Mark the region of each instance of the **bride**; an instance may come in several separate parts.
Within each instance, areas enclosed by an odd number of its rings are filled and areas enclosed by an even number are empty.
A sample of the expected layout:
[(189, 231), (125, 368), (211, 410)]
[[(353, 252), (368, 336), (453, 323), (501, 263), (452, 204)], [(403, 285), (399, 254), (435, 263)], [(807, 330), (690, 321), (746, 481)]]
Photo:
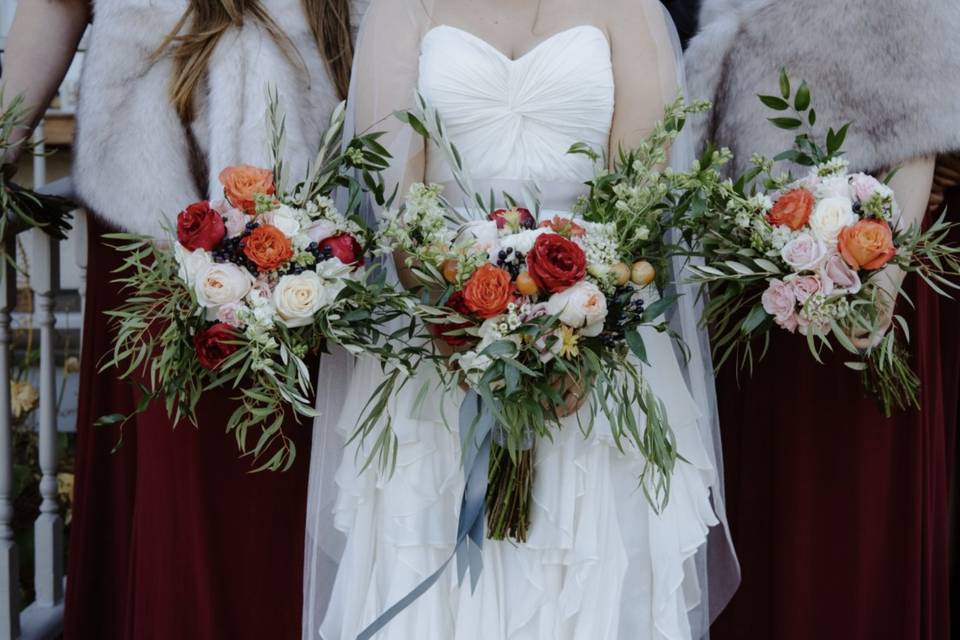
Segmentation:
[[(585, 141), (599, 151), (637, 145), (679, 90), (676, 46), (669, 19), (655, 0), (485, 0), (373, 0), (357, 44), (351, 95), (356, 130), (387, 130), (384, 140), (394, 157), (386, 183), (398, 183), (400, 194), (418, 180), (443, 184), (452, 202), (458, 192), (443, 155), (390, 115), (413, 106), (417, 91), (438, 111), (479, 190), (520, 194), (522, 186), (536, 183), (545, 215), (570, 210), (594, 171), (588, 160), (565, 154), (572, 143)], [(637, 486), (644, 459), (635, 451), (619, 452), (602, 422), (586, 438), (577, 427), (576, 397), (559, 411), (566, 416), (552, 442), (538, 443), (531, 531), (527, 543), (484, 541), (482, 574), (474, 590), (451, 570), (375, 635), (378, 640), (422, 638), (429, 640), (686, 639), (705, 636), (712, 613), (724, 604), (732, 582), (724, 580), (708, 602), (705, 549), (710, 536), (730, 568), (735, 566), (721, 526), (722, 502), (714, 446), (709, 364), (696, 348), (688, 370), (677, 357), (668, 336), (644, 335), (651, 365), (644, 372), (664, 405), (683, 460), (673, 474), (669, 506), (657, 515)], [(360, 360), (349, 382), (327, 365), (318, 389), (342, 404), (342, 415), (324, 414), (316, 423), (308, 521), (304, 638), (351, 640), (447, 561), (453, 551), (464, 481), (458, 433), (448, 428), (443, 416), (455, 416), (461, 398), (434, 394), (418, 403), (419, 390), (436, 382), (422, 371), (394, 397), (388, 411), (400, 445), (393, 475), (362, 467), (363, 456), (344, 444), (366, 402), (382, 378), (376, 363)], [(688, 343), (697, 346), (696, 333), (687, 322)]]

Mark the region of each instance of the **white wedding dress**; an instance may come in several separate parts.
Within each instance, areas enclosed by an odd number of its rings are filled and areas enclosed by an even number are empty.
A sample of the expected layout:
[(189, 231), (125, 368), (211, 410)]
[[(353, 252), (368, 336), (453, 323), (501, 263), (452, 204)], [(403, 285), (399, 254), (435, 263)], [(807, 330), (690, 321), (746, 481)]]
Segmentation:
[[(437, 583), (376, 635), (379, 640), (686, 640), (693, 636), (688, 614), (703, 598), (694, 555), (704, 547), (709, 528), (719, 523), (710, 499), (718, 484), (712, 444), (704, 442), (697, 410), (669, 337), (650, 331), (644, 334), (650, 362), (644, 373), (664, 405), (683, 460), (675, 467), (667, 509), (657, 515), (637, 486), (644, 460), (636, 451), (618, 452), (601, 412), (591, 435), (584, 437), (574, 416), (564, 420), (553, 441), (537, 444), (532, 525), (528, 543), (484, 541), (483, 571), (474, 593), (451, 565)], [(325, 364), (321, 382), (329, 401), (343, 399), (341, 419), (321, 418), (315, 431), (314, 464), (321, 488), (312, 487), (308, 545), (307, 608), (304, 637), (350, 640), (449, 558), (455, 541), (464, 480), (456, 422), (461, 393), (442, 397), (435, 385), (422, 403), (416, 400), (422, 387), (436, 381), (424, 372), (397, 394), (389, 408), (399, 443), (396, 471), (389, 478), (373, 467), (363, 470), (353, 444), (338, 452), (356, 425), (356, 417), (382, 378), (378, 364), (361, 358), (348, 385)], [(565, 153), (573, 142), (585, 142), (600, 150), (607, 146), (615, 100), (610, 46), (604, 33), (594, 26), (578, 26), (555, 34), (518, 59), (511, 60), (487, 42), (463, 30), (443, 25), (426, 29), (420, 41), (416, 88), (440, 114), (471, 175), (485, 192), (535, 182), (541, 190), (545, 216), (569, 210), (594, 170), (587, 159)], [(442, 153), (430, 153), (426, 163), (426, 179), (456, 189)]]

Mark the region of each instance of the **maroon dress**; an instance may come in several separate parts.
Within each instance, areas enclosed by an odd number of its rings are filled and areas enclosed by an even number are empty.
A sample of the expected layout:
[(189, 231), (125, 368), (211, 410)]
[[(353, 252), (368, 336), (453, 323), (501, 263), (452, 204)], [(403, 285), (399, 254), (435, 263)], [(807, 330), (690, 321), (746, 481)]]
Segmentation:
[(899, 412), (888, 420), (862, 389), (858, 374), (842, 366), (842, 353), (820, 365), (810, 356), (804, 339), (776, 331), (767, 358), (739, 383), (732, 365), (719, 374), (718, 387), (725, 465), (728, 516), (742, 568), (742, 586), (713, 628), (713, 640), (946, 640), (950, 637), (948, 555), (949, 478), (956, 431), (957, 392), (960, 379), (960, 315), (957, 303), (942, 299), (912, 276), (907, 285), (918, 308), (909, 316), (912, 330), (912, 363), (922, 382), (921, 411)]
[(134, 387), (108, 373), (97, 373), (98, 360), (109, 347), (110, 336), (104, 312), (123, 301), (111, 273), (119, 264), (119, 255), (101, 242), (106, 226), (92, 217), (90, 222), (86, 309), (76, 452), (76, 492), (70, 536), (65, 629), (66, 640), (264, 640), (293, 640), (301, 637), (303, 543), (310, 445), (310, 424), (287, 425), (299, 453), (291, 471), (250, 474), (250, 460), (239, 459), (232, 434), (225, 433), (225, 424), (235, 404), (224, 394), (208, 394), (198, 407), (199, 430), (186, 423), (173, 428), (162, 407), (155, 404), (124, 428), (122, 444), (114, 454), (118, 429), (92, 426), (100, 415), (130, 411), (137, 401)]

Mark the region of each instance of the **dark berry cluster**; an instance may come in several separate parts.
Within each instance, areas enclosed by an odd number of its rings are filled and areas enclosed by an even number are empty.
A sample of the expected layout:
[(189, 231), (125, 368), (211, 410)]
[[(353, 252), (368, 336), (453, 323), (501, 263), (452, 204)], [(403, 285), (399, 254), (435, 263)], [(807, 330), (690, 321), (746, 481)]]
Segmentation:
[(313, 256), (315, 262), (308, 264), (302, 264), (296, 261), (292, 261), (287, 264), (285, 274), (298, 275), (305, 271), (312, 270), (316, 264), (328, 260), (333, 257), (332, 249), (328, 246), (320, 247), (316, 242), (312, 242), (304, 251)]
[(244, 242), (245, 238), (255, 229), (259, 226), (257, 222), (248, 222), (241, 236), (232, 238), (224, 238), (212, 253), (214, 261), (221, 263), (230, 262), (248, 270), (255, 277), (259, 275), (259, 271), (257, 265), (250, 260), (243, 252)]
[(525, 256), (523, 253), (516, 251), (512, 248), (508, 247), (499, 251), (496, 265), (510, 273), (512, 279), (516, 280), (520, 272), (524, 269), (526, 262)]
[(604, 345), (613, 348), (623, 341), (625, 332), (628, 327), (639, 324), (645, 310), (645, 304), (642, 298), (634, 298), (632, 289), (625, 287), (620, 287), (614, 294), (608, 304), (608, 312), (603, 332), (600, 337)]

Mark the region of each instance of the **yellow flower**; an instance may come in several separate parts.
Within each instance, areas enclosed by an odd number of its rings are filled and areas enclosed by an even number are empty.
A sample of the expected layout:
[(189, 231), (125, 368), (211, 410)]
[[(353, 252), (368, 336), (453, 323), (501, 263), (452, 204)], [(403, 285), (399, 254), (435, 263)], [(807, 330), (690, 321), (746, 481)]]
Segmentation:
[(18, 419), (34, 410), (38, 404), (39, 394), (36, 388), (28, 382), (15, 381), (11, 381), (10, 385), (11, 403), (11, 407), (14, 418)]
[(579, 351), (578, 347), (579, 337), (572, 328), (562, 324), (558, 332), (560, 339), (560, 349), (559, 353), (562, 358), (574, 358), (579, 355)]

